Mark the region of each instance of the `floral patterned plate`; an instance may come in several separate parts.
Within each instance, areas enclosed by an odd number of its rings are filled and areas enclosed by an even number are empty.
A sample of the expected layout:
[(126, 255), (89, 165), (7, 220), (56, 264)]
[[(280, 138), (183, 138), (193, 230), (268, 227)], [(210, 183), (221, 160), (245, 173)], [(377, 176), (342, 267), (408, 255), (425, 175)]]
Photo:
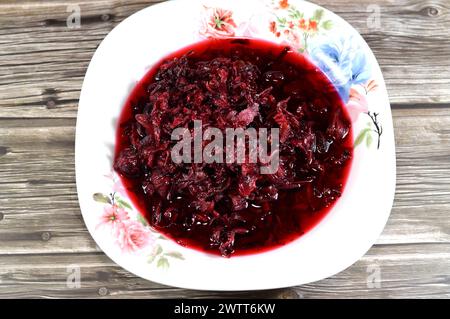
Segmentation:
[[(390, 106), (383, 78), (375, 57), (360, 35), (346, 22), (331, 12), (308, 2), (297, 0), (253, 0), (239, 1), (174, 0), (149, 7), (129, 17), (114, 29), (102, 42), (91, 61), (84, 82), (80, 99), (76, 135), (76, 173), (79, 201), (86, 225), (100, 248), (120, 266), (143, 278), (164, 284), (194, 289), (229, 290), (267, 289), (303, 284), (331, 276), (343, 270), (359, 259), (377, 239), (387, 221), (392, 205), (395, 187), (395, 149)], [(122, 107), (130, 91), (155, 62), (169, 53), (206, 37), (254, 37), (287, 44), (310, 57), (334, 84), (348, 107), (353, 123), (355, 151), (353, 165), (345, 191), (330, 213), (312, 230), (297, 240), (281, 248), (259, 254), (226, 258), (210, 255), (182, 247), (151, 229), (129, 200), (119, 180), (111, 170), (116, 123)]]

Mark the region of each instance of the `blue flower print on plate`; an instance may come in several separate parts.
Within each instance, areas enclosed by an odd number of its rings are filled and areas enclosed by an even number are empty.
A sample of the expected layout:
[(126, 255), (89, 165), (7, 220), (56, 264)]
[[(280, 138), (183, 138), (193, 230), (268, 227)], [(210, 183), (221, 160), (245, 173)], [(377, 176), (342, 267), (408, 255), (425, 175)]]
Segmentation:
[(314, 41), (309, 48), (309, 55), (314, 62), (329, 78), (335, 86), (344, 102), (348, 103), (350, 89), (352, 85), (365, 83), (371, 78), (371, 70), (369, 65), (366, 60), (366, 54), (363, 49), (358, 45), (358, 41), (352, 37), (348, 37), (340, 36), (331, 41), (328, 36), (324, 41)]

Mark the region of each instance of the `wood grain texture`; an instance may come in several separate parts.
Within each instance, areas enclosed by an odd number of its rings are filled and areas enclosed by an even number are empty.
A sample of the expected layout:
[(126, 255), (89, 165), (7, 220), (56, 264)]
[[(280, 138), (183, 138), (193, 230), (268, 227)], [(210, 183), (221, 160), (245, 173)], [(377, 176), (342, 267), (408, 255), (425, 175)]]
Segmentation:
[[(450, 298), (448, 271), (450, 264), (450, 244), (412, 244), (410, 245), (387, 245), (375, 246), (360, 260), (348, 269), (334, 276), (316, 283), (291, 288), (251, 292), (227, 292), (195, 291), (164, 286), (137, 278), (116, 265), (101, 253), (73, 254), (53, 254), (0, 256), (0, 298), (21, 297), (38, 297), (53, 298), (57, 297), (78, 298), (169, 298), (224, 298), (228, 297), (239, 298), (365, 298), (431, 297)], [(80, 267), (81, 288), (72, 288), (67, 285), (68, 277), (75, 267)], [(381, 282), (379, 287), (374, 286), (369, 277), (374, 268), (379, 271)], [(434, 265), (431, 272), (430, 265)]]
[[(14, 1), (0, 1), (0, 298), (17, 297), (103, 297), (107, 298), (206, 297), (341, 298), (416, 297), (450, 298), (450, 128), (450, 2), (446, 0), (429, 0), (373, 1), (321, 0), (316, 2), (338, 13), (358, 29), (372, 48), (382, 67), (392, 102), (397, 151), (397, 188), (393, 211), (386, 227), (377, 244), (358, 262), (340, 274), (312, 284), (284, 289), (256, 292), (223, 293), (195, 291), (167, 287), (137, 278), (113, 263), (96, 246), (83, 223), (76, 195), (74, 160), (74, 142), (77, 105), (84, 74), (96, 47), (111, 29), (126, 17), (156, 1), (118, 1), (114, 0)], [(67, 5), (78, 3), (82, 11), (82, 29), (66, 28)], [(68, 288), (66, 283), (69, 265), (79, 265), (81, 272), (82, 286), (78, 289)], [(368, 28), (367, 23), (369, 5), (376, 3), (381, 8), (381, 26), (377, 29)], [(382, 286), (370, 289), (367, 280), (373, 267), (379, 267)]]
[[(110, 30), (127, 16), (155, 2), (156, 1), (105, 1), (25, 1), (0, 3), (0, 97), (0, 117), (75, 117), (79, 92), (86, 69), (95, 49)], [(450, 95), (448, 91), (450, 84), (450, 61), (447, 56), (450, 45), (450, 3), (446, 0), (435, 0), (431, 1), (413, 0), (392, 1), (380, 0), (375, 2), (380, 8), (381, 16), (379, 28), (368, 28), (368, 22), (374, 1), (366, 0), (356, 2), (340, 1), (318, 1), (318, 3), (338, 13), (358, 29), (374, 51), (382, 67), (392, 102), (396, 104), (414, 103), (450, 103)], [(68, 4), (76, 3), (80, 5), (82, 17), (80, 29), (69, 29), (66, 24)]]
[[(396, 134), (398, 173), (396, 199), (390, 219), (378, 242), (363, 259), (342, 273), (322, 281), (305, 286), (266, 292), (231, 294), (196, 292), (165, 287), (136, 278), (111, 262), (96, 246), (86, 229), (81, 217), (76, 196), (74, 176), (74, 119), (0, 119), (1, 149), (5, 150), (0, 158), (0, 206), (4, 217), (0, 222), (0, 296), (28, 297), (102, 297), (102, 293), (109, 297), (252, 297), (287, 297), (291, 298), (328, 297), (448, 297), (450, 290), (450, 215), (450, 109), (429, 107), (422, 109), (396, 109), (393, 113)], [(79, 289), (71, 289), (66, 287), (67, 267), (72, 264), (80, 265), (82, 272), (83, 287)], [(367, 288), (368, 266), (379, 265), (382, 275), (381, 288)]]

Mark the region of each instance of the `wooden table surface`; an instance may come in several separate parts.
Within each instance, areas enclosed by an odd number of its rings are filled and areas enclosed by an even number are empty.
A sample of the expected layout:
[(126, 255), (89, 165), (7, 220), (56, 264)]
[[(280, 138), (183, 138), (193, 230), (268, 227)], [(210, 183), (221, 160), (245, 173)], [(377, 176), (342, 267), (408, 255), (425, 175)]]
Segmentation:
[[(282, 298), (415, 297), (450, 298), (450, 0), (319, 0), (315, 2), (339, 14), (357, 28), (374, 51), (382, 68), (390, 96), (394, 119), (397, 159), (397, 190), (392, 214), (383, 233), (371, 250), (360, 260), (346, 270), (328, 279), (302, 286), (268, 291), (227, 293), (195, 291), (167, 287), (138, 278), (114, 264), (95, 244), (83, 222), (78, 203), (75, 183), (74, 150), (75, 127), (79, 95), (86, 68), (98, 44), (114, 26), (133, 13), (155, 1), (85, 0), (30, 1), (14, 0), (0, 0), (0, 297), (115, 297), (269, 297)], [(81, 29), (69, 29), (66, 24), (70, 4), (78, 4), (81, 9)], [(73, 265), (80, 267), (81, 288), (68, 286), (66, 281)], [(373, 9), (381, 8), (380, 28), (368, 28), (367, 20)], [(373, 282), (374, 275), (381, 280)]]

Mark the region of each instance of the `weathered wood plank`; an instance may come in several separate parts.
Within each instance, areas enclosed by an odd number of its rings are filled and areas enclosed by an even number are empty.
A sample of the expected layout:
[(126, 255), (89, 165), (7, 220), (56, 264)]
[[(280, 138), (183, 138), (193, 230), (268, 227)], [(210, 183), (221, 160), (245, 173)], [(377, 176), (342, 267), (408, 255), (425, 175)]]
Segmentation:
[[(87, 231), (81, 217), (76, 195), (74, 163), (74, 119), (2, 119), (0, 123), (0, 208), (4, 218), (0, 222), (0, 254), (52, 253), (73, 252), (98, 252), (97, 248)], [(378, 244), (433, 243), (450, 243), (450, 220), (447, 215), (450, 210), (450, 129), (450, 108), (427, 108), (423, 109), (394, 109), (394, 121), (396, 132), (398, 174), (396, 198), (391, 217), (382, 235), (378, 240)]]
[[(389, 0), (349, 2), (345, 0), (315, 0), (320, 4), (336, 12), (356, 27), (366, 39), (380, 62), (394, 107), (393, 111), (397, 150), (397, 191), (393, 210), (385, 230), (375, 246), (358, 262), (340, 274), (313, 284), (292, 288), (259, 292), (223, 293), (193, 291), (166, 287), (137, 278), (114, 264), (96, 246), (83, 223), (77, 200), (74, 174), (74, 128), (79, 93), (86, 68), (97, 46), (110, 30), (127, 16), (157, 1), (131, 0), (63, 0), (59, 1), (5, 0), (0, 3), (0, 277), (0, 297), (129, 297), (133, 298), (164, 297), (271, 297), (275, 298), (348, 297), (450, 297), (450, 129), (450, 59), (450, 3), (446, 0)], [(79, 4), (82, 11), (82, 29), (66, 28), (67, 8), (68, 4)], [(67, 289), (67, 267), (75, 263), (81, 267), (82, 285), (81, 289)], [(381, 15), (380, 28), (371, 28), (366, 24), (374, 5), (379, 5)], [(375, 268), (381, 271), (381, 288), (368, 288), (368, 276)]]
[[(293, 288), (251, 292), (220, 292), (194, 291), (167, 287), (135, 277), (115, 264), (102, 254), (71, 254), (10, 256), (0, 256), (0, 298), (37, 297), (53, 298), (57, 297), (80, 298), (106, 297), (111, 298), (162, 298), (166, 297), (215, 298), (233, 297), (260, 298), (358, 298), (363, 296), (368, 298), (441, 297), (450, 297), (450, 244), (376, 245), (360, 260), (348, 269), (332, 277), (315, 283)], [(67, 284), (68, 275), (73, 272), (74, 267), (80, 267), (80, 289)]]
[[(409, 244), (407, 245), (381, 245), (375, 246), (359, 261), (344, 271), (330, 278), (314, 283), (294, 288), (300, 297), (307, 298), (450, 298), (450, 260), (448, 244)], [(378, 273), (380, 281), (376, 280)]]
[[(85, 71), (96, 47), (111, 29), (126, 17), (156, 1), (104, 1), (65, 1), (51, 2), (33, 1), (0, 3), (0, 96), (0, 117), (75, 117), (79, 95)], [(423, 1), (415, 0), (390, 1), (386, 0), (377, 1), (381, 11), (380, 28), (369, 28), (367, 22), (374, 1), (366, 0), (355, 3), (340, 1), (316, 1), (341, 15), (356, 27), (366, 39), (378, 58), (383, 69), (392, 103), (450, 103), (450, 96), (448, 89), (450, 82), (450, 61), (448, 57), (450, 49), (450, 25), (448, 1), (442, 0)], [(80, 4), (82, 19), (81, 29), (70, 29), (66, 27), (67, 6), (72, 3)]]
[[(282, 289), (254, 292), (224, 293), (218, 293), (203, 291), (193, 291), (168, 287), (136, 277), (115, 264), (103, 254), (90, 254), (70, 254), (11, 256), (0, 256), (0, 298), (35, 297), (43, 297), (47, 298), (58, 297), (86, 298), (99, 297), (118, 298), (122, 297), (135, 298), (162, 298), (167, 297), (176, 298), (191, 297), (196, 298), (215, 297), (280, 298), (294, 298), (298, 295), (291, 289)], [(80, 279), (80, 288), (71, 285), (72, 281), (67, 284), (69, 275), (73, 273), (75, 269), (79, 269)]]

